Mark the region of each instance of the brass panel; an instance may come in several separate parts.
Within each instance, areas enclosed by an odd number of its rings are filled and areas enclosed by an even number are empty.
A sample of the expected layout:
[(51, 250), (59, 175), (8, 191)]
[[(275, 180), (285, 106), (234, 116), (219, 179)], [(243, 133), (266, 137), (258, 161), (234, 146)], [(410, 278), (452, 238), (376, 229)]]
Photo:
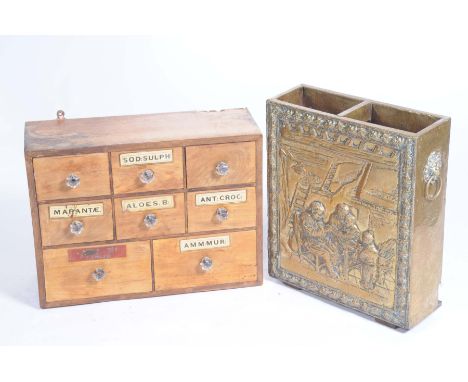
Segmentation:
[[(438, 303), (436, 282), (423, 282), (426, 278), (440, 280), (440, 261), (442, 257), (443, 210), (448, 139), (450, 122), (448, 118), (368, 101), (335, 115), (281, 100), (290, 98), (284, 96), (267, 101), (269, 190), (269, 274), (290, 284), (368, 314), (382, 321), (404, 328), (410, 328), (434, 310)], [(437, 153), (429, 160), (427, 152), (416, 162), (416, 147), (427, 147), (425, 136), (440, 125), (446, 127), (439, 131), (438, 144), (444, 164), (437, 169), (437, 177), (426, 165), (426, 171), (418, 162), (431, 163), (437, 160)], [(429, 214), (437, 220), (436, 229), (431, 231), (438, 243), (433, 249), (418, 243), (429, 238), (414, 222), (420, 222), (420, 215)], [(421, 264), (421, 246), (435, 267), (431, 270)], [(422, 182), (425, 192), (425, 196), (415, 198), (415, 185)], [(336, 96), (339, 102), (344, 96), (331, 92), (326, 98), (329, 104)], [(365, 110), (370, 111), (363, 121), (349, 118), (366, 115)], [(437, 199), (435, 212), (428, 200)], [(414, 235), (417, 240), (417, 253), (413, 251)]]

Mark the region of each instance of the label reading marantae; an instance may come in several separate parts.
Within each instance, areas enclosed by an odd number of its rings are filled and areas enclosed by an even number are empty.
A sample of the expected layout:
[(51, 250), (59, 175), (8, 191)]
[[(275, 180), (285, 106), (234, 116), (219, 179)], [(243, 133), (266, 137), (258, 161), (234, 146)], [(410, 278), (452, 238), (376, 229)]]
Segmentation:
[(247, 194), (245, 189), (241, 190), (237, 190), (217, 192), (204, 193), (200, 194), (196, 194), (196, 206), (211, 205), (223, 204), (232, 203), (241, 203), (246, 202), (247, 198)]
[(170, 148), (170, 150), (164, 150), (145, 152), (139, 152), (120, 154), (120, 166), (129, 166), (147, 164), (154, 164), (172, 162), (173, 160), (173, 152)]
[(171, 194), (166, 196), (159, 196), (155, 197), (145, 198), (126, 200), (122, 200), (122, 210), (124, 211), (135, 212), (148, 210), (161, 209), (174, 208), (174, 198)]
[(75, 217), (81, 217), (100, 216), (104, 215), (104, 207), (103, 203), (96, 203), (92, 204), (87, 204), (65, 205), (55, 205), (49, 207), (49, 216), (51, 219), (55, 219)]
[(122, 257), (126, 257), (126, 245), (114, 245), (112, 246), (99, 247), (91, 248), (73, 248), (68, 250), (69, 262), (92, 260), (110, 259), (115, 258)]
[(196, 250), (201, 250), (221, 248), (230, 246), (230, 238), (227, 234), (226, 236), (221, 236), (200, 238), (188, 239), (184, 240), (180, 240), (180, 251), (182, 252)]

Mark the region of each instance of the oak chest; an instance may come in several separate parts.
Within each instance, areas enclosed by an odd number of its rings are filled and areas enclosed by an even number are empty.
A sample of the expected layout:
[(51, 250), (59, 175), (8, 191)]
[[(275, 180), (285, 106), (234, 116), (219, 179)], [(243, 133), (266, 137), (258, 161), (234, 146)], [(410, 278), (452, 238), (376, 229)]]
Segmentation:
[(445, 194), (447, 178), (450, 118), (307, 86), (299, 86), (267, 101), (269, 192), (269, 274), (292, 285), (367, 314), (379, 320), (398, 327), (411, 328), (438, 307), (438, 288), (441, 276), (444, 223)]
[(27, 122), (25, 129), (25, 155), (29, 186), (39, 288), (40, 305), (44, 308), (93, 302), (258, 285), (262, 283), (262, 135), (246, 108), (208, 112), (189, 112), (100, 118), (68, 119), (60, 111), (56, 120)]

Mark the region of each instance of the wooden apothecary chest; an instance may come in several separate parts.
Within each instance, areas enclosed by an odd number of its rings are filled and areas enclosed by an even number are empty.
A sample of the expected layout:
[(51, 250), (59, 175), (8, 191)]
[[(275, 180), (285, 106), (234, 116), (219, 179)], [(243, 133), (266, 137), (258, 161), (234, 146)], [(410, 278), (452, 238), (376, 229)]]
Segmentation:
[(442, 262), (445, 196), (449, 145), (450, 118), (413, 110), (306, 86), (300, 86), (267, 101), (269, 193), (269, 273), (287, 283), (352, 308), (395, 326), (410, 329), (438, 307), (438, 287), (440, 282)]
[(71, 119), (59, 118), (55, 120), (25, 123), (25, 152), (34, 232), (40, 303), (43, 308), (94, 302), (257, 285), (262, 283), (262, 135), (246, 108), (211, 112), (189, 112), (101, 118)]

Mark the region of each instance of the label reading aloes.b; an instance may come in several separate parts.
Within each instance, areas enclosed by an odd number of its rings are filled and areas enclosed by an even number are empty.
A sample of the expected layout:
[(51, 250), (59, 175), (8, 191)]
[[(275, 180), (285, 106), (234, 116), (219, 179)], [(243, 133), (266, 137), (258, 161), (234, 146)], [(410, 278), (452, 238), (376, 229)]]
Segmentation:
[(146, 198), (132, 199), (122, 200), (122, 210), (125, 211), (134, 212), (150, 210), (161, 209), (174, 208), (174, 197), (171, 195), (167, 195), (165, 196), (159, 196)]

